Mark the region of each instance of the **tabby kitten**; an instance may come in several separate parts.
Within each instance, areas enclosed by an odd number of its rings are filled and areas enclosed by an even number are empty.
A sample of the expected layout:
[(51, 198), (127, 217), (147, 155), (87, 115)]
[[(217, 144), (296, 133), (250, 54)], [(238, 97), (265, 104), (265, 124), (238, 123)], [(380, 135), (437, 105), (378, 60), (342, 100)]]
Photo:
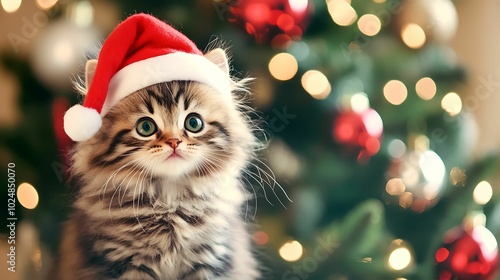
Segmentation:
[[(250, 124), (236, 93), (244, 91), (244, 80), (233, 84), (233, 98), (225, 98), (209, 86), (194, 81), (176, 81), (156, 84), (139, 90), (124, 98), (105, 115), (100, 130), (88, 141), (79, 142), (74, 150), (71, 174), (78, 187), (73, 211), (64, 229), (57, 279), (153, 279), (157, 280), (182, 279), (256, 279), (259, 275), (256, 262), (251, 251), (251, 243), (244, 217), (244, 204), (249, 197), (241, 181), (242, 171), (251, 159), (256, 143)], [(229, 73), (225, 53), (219, 48), (204, 56)], [(93, 74), (87, 72), (88, 84)]]

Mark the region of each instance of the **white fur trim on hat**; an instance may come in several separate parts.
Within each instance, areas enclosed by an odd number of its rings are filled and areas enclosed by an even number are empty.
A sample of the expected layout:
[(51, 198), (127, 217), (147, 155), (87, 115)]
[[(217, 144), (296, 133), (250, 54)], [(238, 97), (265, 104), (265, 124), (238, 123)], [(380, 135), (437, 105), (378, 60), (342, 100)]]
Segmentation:
[(85, 141), (91, 138), (100, 128), (102, 124), (102, 120), (98, 112), (94, 109), (85, 107), (81, 105), (75, 105), (66, 111), (64, 118), (64, 129), (67, 135), (74, 141)]
[(231, 95), (230, 88), (230, 77), (216, 65), (201, 55), (182, 52), (177, 52), (154, 57), (132, 63), (123, 68), (114, 75), (110, 81), (108, 90), (105, 102), (101, 111), (101, 116), (106, 115), (108, 111), (122, 99), (132, 93), (138, 90), (158, 83), (178, 80), (189, 81), (196, 81), (210, 86), (223, 95), (230, 99)]

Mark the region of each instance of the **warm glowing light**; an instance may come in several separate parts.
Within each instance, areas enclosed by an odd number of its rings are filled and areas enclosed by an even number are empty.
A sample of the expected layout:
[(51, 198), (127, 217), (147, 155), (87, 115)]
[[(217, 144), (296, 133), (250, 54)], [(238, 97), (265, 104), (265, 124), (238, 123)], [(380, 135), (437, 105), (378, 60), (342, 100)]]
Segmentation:
[(386, 185), (386, 190), (390, 195), (397, 196), (402, 195), (405, 191), (406, 187), (404, 184), (403, 180), (399, 178), (393, 178), (388, 181)]
[(381, 23), (380, 19), (376, 16), (372, 14), (366, 14), (362, 16), (358, 20), (357, 24), (360, 31), (364, 34), (368, 36), (373, 36), (377, 34), (378, 34), (381, 29)]
[(360, 113), (364, 111), (369, 108), (369, 101), (365, 93), (357, 93), (353, 95), (352, 95), (350, 99), (350, 103), (351, 107), (352, 110), (358, 113)]
[(423, 153), (420, 158), (419, 162), (419, 166), (421, 171), (424, 178), (428, 183), (423, 189), (423, 194), (425, 199), (431, 200), (435, 198), (439, 193), (442, 187), (446, 172), (445, 166), (441, 158), (434, 151), (428, 150)]
[(406, 150), (406, 146), (403, 141), (402, 141), (398, 139), (395, 139), (391, 141), (388, 146), (388, 151), (389, 155), (393, 158), (399, 158), (403, 156), (405, 154)]
[(413, 194), (409, 192), (404, 192), (399, 198), (399, 205), (403, 208), (405, 209), (410, 207), (413, 203)]
[(491, 261), (497, 258), (498, 252), (498, 245), (495, 236), (488, 229), (483, 226), (475, 226), (472, 232), (472, 236), (475, 241), (480, 244), (481, 250), (485, 259)]
[(76, 55), (72, 44), (69, 40), (62, 38), (58, 41), (58, 42), (54, 43), (54, 47), (52, 50), (54, 61), (54, 63), (58, 65), (62, 68), (67, 66), (67, 65), (72, 63), (74, 60), (75, 55)]
[(58, 1), (59, 0), (36, 0), (36, 3), (39, 8), (43, 10), (45, 10), (49, 9), (55, 5)]
[(430, 141), (428, 137), (425, 135), (422, 134), (417, 136), (414, 139), (414, 146), (415, 150), (424, 151), (425, 151), (429, 150), (430, 145)]
[[(483, 226), (483, 228), (486, 224), (486, 215), (483, 213), (477, 212), (479, 213), (472, 214), (471, 223), (471, 228), (472, 228), (479, 226)], [(463, 225), (466, 226), (468, 225)]]
[(407, 97), (407, 89), (405, 85), (400, 81), (396, 80), (392, 80), (388, 82), (387, 82), (383, 89), (383, 91), (384, 95), (388, 102), (394, 105), (399, 105), (403, 103), (406, 99)]
[(460, 185), (464, 187), (467, 180), (467, 176), (464, 170), (458, 167), (453, 167), (450, 172), (450, 177), (451, 183), (455, 186)]
[(271, 74), (275, 79), (283, 81), (289, 80), (293, 78), (297, 72), (298, 68), (298, 64), (296, 59), (291, 54), (285, 53), (279, 53), (274, 56), (270, 61), (268, 67)]
[(435, 83), (432, 79), (428, 77), (424, 77), (417, 82), (415, 87), (417, 95), (424, 100), (428, 100), (432, 99), (435, 95), (437, 91), (437, 88)]
[(94, 17), (94, 10), (92, 4), (88, 1), (80, 1), (76, 3), (75, 3), (71, 17), (75, 23), (79, 26), (84, 27), (90, 26), (92, 24)]
[(401, 248), (397, 248), (391, 252), (388, 261), (388, 265), (391, 269), (398, 270), (402, 270), (406, 268), (410, 265), (412, 261), (412, 257), (410, 252), (408, 248), (402, 247)]
[(415, 49), (421, 48), (425, 43), (426, 41), (426, 36), (424, 31), (419, 25), (412, 23), (411, 23), (403, 27), (401, 34), (402, 39), (405, 44), (409, 47)]
[(37, 192), (36, 190), (31, 184), (27, 183), (23, 183), (21, 184), (20, 184), (17, 190), (17, 197), (20, 204), (24, 207), (28, 209), (34, 209), (37, 205), (39, 201), (39, 197)]
[(341, 26), (348, 26), (354, 23), (357, 18), (357, 14), (353, 7), (350, 5), (350, 1), (340, 0), (327, 0), (328, 10), (331, 17), (335, 23)]
[(22, 0), (1, 0), (1, 2), (0, 2), (4, 10), (8, 13), (13, 13), (17, 11), (20, 7)]
[(256, 245), (262, 246), (266, 244), (269, 240), (268, 234), (263, 231), (258, 231), (253, 234), (253, 239)]
[(329, 95), (331, 90), (331, 86), (327, 78), (324, 74), (317, 70), (310, 70), (303, 74), (301, 79), (301, 83), (303, 87), (313, 98), (320, 99), (324, 99)]
[(477, 204), (483, 205), (489, 202), (492, 197), (493, 193), (493, 191), (491, 185), (486, 181), (481, 181), (475, 188), (473, 192), (473, 196), (474, 200)]
[(308, 0), (290, 0), (288, 1), (291, 9), (296, 13), (300, 13), (304, 12), (307, 8), (308, 4)]
[(283, 244), (279, 250), (280, 255), (285, 261), (292, 262), (296, 261), (300, 259), (303, 253), (303, 248), (301, 244), (297, 241), (293, 240)]
[(453, 92), (450, 92), (444, 96), (441, 102), (441, 107), (452, 116), (456, 116), (457, 115), (461, 112), (462, 108), (462, 102), (460, 97), (457, 93)]

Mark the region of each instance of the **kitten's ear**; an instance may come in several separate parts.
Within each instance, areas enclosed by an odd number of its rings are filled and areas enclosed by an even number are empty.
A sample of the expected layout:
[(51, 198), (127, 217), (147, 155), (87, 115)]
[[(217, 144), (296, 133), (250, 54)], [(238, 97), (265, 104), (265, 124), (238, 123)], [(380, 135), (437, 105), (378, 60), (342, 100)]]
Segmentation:
[(228, 76), (229, 76), (229, 68), (228, 59), (224, 50), (220, 48), (216, 48), (205, 54), (205, 57), (210, 61), (215, 64)]
[(87, 61), (85, 69), (85, 86), (87, 90), (89, 89), (91, 84), (94, 77), (94, 76), (98, 61), (97, 59), (92, 59)]

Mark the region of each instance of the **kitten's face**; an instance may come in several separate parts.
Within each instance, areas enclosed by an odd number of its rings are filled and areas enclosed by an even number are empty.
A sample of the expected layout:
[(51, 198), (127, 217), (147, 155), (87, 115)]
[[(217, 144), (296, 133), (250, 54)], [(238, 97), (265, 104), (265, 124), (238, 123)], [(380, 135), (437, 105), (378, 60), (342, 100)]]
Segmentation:
[(89, 169), (95, 168), (111, 174), (121, 168), (137, 176), (176, 179), (210, 176), (224, 172), (238, 172), (245, 164), (250, 154), (253, 138), (247, 123), (230, 98), (223, 96), (208, 86), (199, 83), (182, 81), (157, 84), (138, 91), (123, 99), (108, 112), (104, 118), (102, 127), (93, 138), (79, 145), (77, 153), (88, 159)]

